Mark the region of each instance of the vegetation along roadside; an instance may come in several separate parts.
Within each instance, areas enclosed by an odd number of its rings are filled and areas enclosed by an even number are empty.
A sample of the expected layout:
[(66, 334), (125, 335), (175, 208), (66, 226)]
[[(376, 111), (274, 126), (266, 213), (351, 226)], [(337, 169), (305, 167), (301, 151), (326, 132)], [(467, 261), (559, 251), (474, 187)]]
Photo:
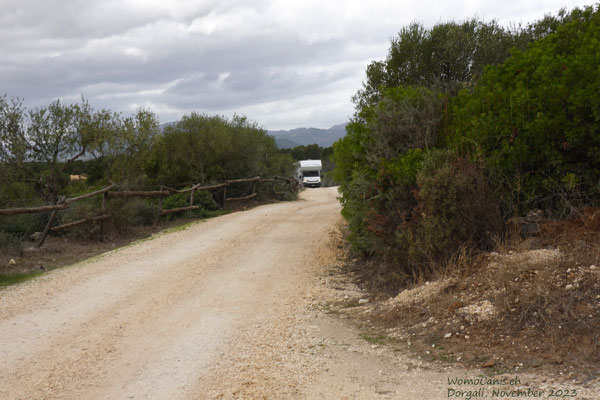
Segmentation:
[[(153, 113), (143, 109), (128, 118), (106, 110), (97, 111), (85, 100), (75, 104), (66, 104), (56, 101), (45, 107), (27, 111), (18, 99), (0, 97), (0, 168), (4, 179), (0, 183), (0, 279), (3, 284), (19, 281), (42, 272), (147, 236), (160, 230), (156, 225), (160, 217), (162, 227), (174, 224), (176, 220), (188, 221), (212, 216), (275, 199), (294, 199), (295, 188), (291, 179), (294, 159), (276, 148), (274, 139), (266, 131), (244, 117), (236, 116), (230, 119), (193, 113), (185, 116), (177, 123), (161, 127)], [(51, 237), (42, 248), (48, 232)]]
[(598, 99), (600, 58), (600, 9), (596, 5), (550, 15), (532, 24), (511, 29), (478, 19), (437, 24), (428, 30), (416, 22), (402, 29), (392, 42), (386, 59), (369, 64), (365, 82), (354, 98), (356, 110), (345, 137), (334, 144), (335, 178), (339, 183), (352, 260), (348, 269), (356, 280), (382, 301), (376, 314), (386, 329), (397, 329), (399, 337), (438, 355), (443, 347), (444, 358), (480, 366), (510, 368), (555, 366), (562, 375), (574, 374), (585, 380), (597, 375), (600, 358), (600, 287), (597, 213), (600, 200), (600, 104)]

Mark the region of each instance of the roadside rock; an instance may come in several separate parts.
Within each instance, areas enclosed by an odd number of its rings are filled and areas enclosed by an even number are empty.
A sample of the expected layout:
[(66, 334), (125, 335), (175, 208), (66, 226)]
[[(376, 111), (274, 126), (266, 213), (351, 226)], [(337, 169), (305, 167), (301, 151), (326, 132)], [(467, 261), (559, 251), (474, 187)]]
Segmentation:
[(402, 291), (395, 297), (387, 301), (391, 306), (402, 305), (409, 305), (423, 303), (434, 297), (454, 283), (451, 279), (445, 279), (432, 282), (426, 282), (426, 285), (417, 286), (411, 289), (406, 289)]
[(448, 311), (452, 313), (464, 306), (464, 303), (460, 301), (455, 301), (448, 307)]
[(496, 309), (492, 303), (488, 300), (485, 300), (478, 303), (469, 305), (461, 308), (457, 311), (458, 314), (466, 318), (469, 322), (485, 321), (491, 319), (496, 313)]
[(494, 359), (489, 359), (491, 360), (488, 360), (481, 365), (482, 368), (489, 368), (495, 366), (496, 363)]
[(535, 368), (539, 367), (544, 364), (543, 360), (539, 359), (535, 359), (531, 361), (531, 366)]
[(531, 210), (525, 218), (521, 217), (513, 217), (508, 220), (507, 223), (511, 227), (513, 231), (519, 232), (521, 236), (526, 237), (534, 236), (539, 234), (541, 230), (539, 225), (544, 219), (543, 211), (539, 210)]
[(525, 237), (533, 236), (539, 234), (540, 232), (540, 227), (538, 223), (526, 223), (522, 225), (521, 226), (521, 235)]
[(34, 232), (34, 233), (30, 235), (29, 240), (32, 241), (36, 242), (40, 240), (42, 235), (42, 232)]
[(544, 219), (544, 214), (542, 210), (538, 209), (533, 209), (535, 210), (532, 210), (527, 214), (525, 218), (527, 222), (534, 223), (539, 223), (543, 221)]

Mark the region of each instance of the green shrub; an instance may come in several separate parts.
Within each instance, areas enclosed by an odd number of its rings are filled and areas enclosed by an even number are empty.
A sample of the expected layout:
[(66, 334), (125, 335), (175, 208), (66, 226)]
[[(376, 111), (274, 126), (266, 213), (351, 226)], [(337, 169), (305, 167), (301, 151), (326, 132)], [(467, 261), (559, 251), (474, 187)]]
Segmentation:
[(0, 230), (0, 250), (4, 253), (11, 255), (20, 255), (22, 249), (22, 245), (23, 237), (19, 235), (11, 234), (11, 233)]
[(298, 199), (298, 195), (297, 193), (287, 192), (283, 195), (282, 200), (285, 201), (294, 201)]
[[(205, 217), (206, 212), (217, 210), (220, 208), (214, 199), (211, 191), (202, 190), (204, 191), (194, 191), (194, 205), (200, 207), (199, 209), (177, 213), (167, 214), (166, 218), (170, 220), (185, 217)], [(182, 193), (176, 193), (164, 198), (162, 206), (163, 210), (187, 207), (190, 205), (190, 192), (186, 192)]]
[[(68, 209), (60, 212), (54, 225), (64, 224), (74, 222), (79, 220), (93, 217), (99, 215), (101, 212), (100, 202), (101, 198), (96, 199), (92, 198), (75, 202), (70, 204)], [(100, 224), (93, 222), (88, 222), (58, 231), (58, 234), (76, 236), (82, 238), (90, 239), (97, 238), (100, 233)]]
[(95, 190), (102, 188), (100, 187), (92, 188), (88, 186), (86, 181), (80, 180), (82, 181), (69, 181), (61, 190), (60, 194), (68, 198), (71, 197), (75, 197), (82, 194)]
[(112, 215), (113, 224), (118, 233), (124, 234), (127, 233), (129, 227), (140, 226), (144, 226), (152, 225), (156, 219), (157, 211), (157, 206), (155, 202), (151, 200), (136, 198), (128, 200), (120, 199), (111, 199), (108, 203), (106, 211)]
[(39, 213), (35, 214), (23, 214), (0, 217), (0, 231), (5, 232), (13, 236), (27, 238), (33, 233), (43, 230), (47, 221), (49, 214), (45, 213)]
[[(166, 209), (170, 209), (184, 207), (189, 206), (189, 201), (190, 193), (178, 193), (177, 194), (173, 194), (163, 199), (162, 208), (166, 210)], [(196, 201), (196, 195), (194, 199)]]
[(474, 159), (484, 160), (496, 185), (500, 186), (505, 217), (523, 213), (533, 208), (541, 208), (563, 215), (573, 209), (572, 205), (597, 204), (599, 200), (598, 182), (600, 178), (600, 81), (600, 42), (597, 35), (600, 30), (600, 12), (597, 6), (572, 11), (565, 23), (557, 28), (556, 32), (535, 42), (524, 52), (516, 51), (501, 66), (487, 68), (481, 80), (472, 91), (463, 91), (451, 102), (452, 122), (449, 127), (447, 141), (449, 145)]
[(208, 210), (212, 211), (217, 210), (220, 208), (219, 204), (215, 201), (213, 196), (212, 191), (196, 191), (194, 195), (194, 204), (200, 205), (202, 209)]
[[(189, 193), (177, 193), (164, 198), (162, 206), (163, 210), (185, 207), (189, 206)], [(166, 218), (167, 220), (171, 220), (187, 216), (189, 217), (192, 213), (192, 211), (181, 212), (168, 214), (161, 218)], [(194, 197), (195, 205), (201, 205), (196, 203), (196, 196)]]
[(499, 210), (497, 195), (490, 185), (484, 168), (444, 150), (432, 150), (425, 152), (415, 149), (382, 166), (375, 180), (353, 178), (352, 190), (363, 190), (362, 199), (351, 191), (352, 201), (346, 201), (344, 209), (348, 217), (349, 239), (355, 249), (377, 257), (386, 264), (385, 268), (378, 266), (377, 280), (386, 284), (399, 286), (417, 277), (426, 277), (444, 268), (448, 261), (462, 249), (466, 249), (470, 252), (491, 248), (502, 231), (503, 223)]
[[(446, 264), (456, 252), (491, 248), (495, 237), (503, 234), (503, 221), (537, 207), (560, 216), (577, 212), (582, 206), (600, 205), (600, 39), (600, 6), (596, 5), (545, 18), (519, 33), (485, 31), (495, 24), (442, 24), (427, 32), (417, 23), (403, 30), (398, 40), (392, 43), (388, 59), (369, 65), (365, 86), (355, 97), (357, 110), (344, 138), (334, 144), (335, 178), (340, 184), (342, 212), (348, 222), (349, 240), (353, 249), (382, 261), (367, 264), (368, 273), (382, 275), (380, 282), (397, 284), (433, 272)], [(419, 39), (428, 44), (435, 35), (450, 45), (441, 64), (436, 64), (441, 58), (427, 56), (436, 53), (415, 44)], [(463, 58), (465, 47), (459, 32), (468, 33), (464, 38), (487, 37), (484, 42), (473, 41), (471, 45), (481, 46)], [(476, 53), (492, 56), (465, 62)], [(508, 55), (513, 40), (520, 45)]]
[[(210, 210), (211, 211), (219, 209), (219, 205), (214, 200), (212, 193), (209, 191), (204, 190), (202, 191), (195, 191), (194, 196), (194, 205), (200, 207), (199, 209), (190, 211), (183, 213), (178, 213), (168, 214), (167, 218), (173, 219), (183, 216), (181, 215), (203, 217), (204, 215), (204, 211)], [(190, 205), (190, 195), (189, 191), (184, 193), (179, 193), (173, 194), (163, 199), (163, 209), (170, 209), (186, 207)]]
[(418, 191), (417, 195), (419, 220), (418, 233), (411, 243), (413, 249), (410, 253), (422, 255), (415, 260), (417, 264), (421, 257), (427, 264), (443, 265), (462, 248), (470, 250), (491, 249), (497, 237), (502, 233), (503, 223), (499, 209), (499, 203), (496, 193), (489, 184), (489, 180), (483, 168), (464, 158), (458, 158), (447, 151), (431, 151), (424, 160), (417, 175)]

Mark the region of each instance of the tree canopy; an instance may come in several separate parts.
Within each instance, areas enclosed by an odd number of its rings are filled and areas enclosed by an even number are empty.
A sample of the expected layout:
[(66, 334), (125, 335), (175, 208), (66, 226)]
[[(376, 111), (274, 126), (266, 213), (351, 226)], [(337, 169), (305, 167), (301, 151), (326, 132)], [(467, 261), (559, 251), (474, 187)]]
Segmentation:
[(202, 115), (194, 112), (182, 117), (180, 121), (161, 131), (157, 117), (149, 110), (140, 109), (128, 118), (109, 110), (96, 110), (84, 99), (77, 103), (67, 104), (57, 100), (44, 107), (27, 110), (18, 99), (8, 100), (4, 95), (0, 100), (0, 170), (3, 174), (1, 203), (10, 204), (11, 200), (26, 199), (51, 204), (56, 202), (61, 194), (75, 184), (69, 181), (69, 174), (75, 172), (87, 175), (90, 185), (101, 185), (112, 179), (123, 188), (153, 188), (161, 184), (177, 187), (200, 182), (213, 182), (259, 175), (292, 174), (292, 157), (278, 151), (274, 139), (255, 123), (242, 116), (227, 117)]

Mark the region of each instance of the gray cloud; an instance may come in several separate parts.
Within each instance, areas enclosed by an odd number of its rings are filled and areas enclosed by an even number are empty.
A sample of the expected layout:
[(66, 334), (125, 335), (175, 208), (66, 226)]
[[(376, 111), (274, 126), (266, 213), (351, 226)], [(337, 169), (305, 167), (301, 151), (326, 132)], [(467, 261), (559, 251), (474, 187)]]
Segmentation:
[[(564, 3), (552, 0), (540, 2), (510, 1), (500, 4), (495, 1), (471, 1), (443, 4), (429, 0), (391, 1), (246, 1), (236, 0), (216, 1), (106, 0), (68, 1), (0, 0), (0, 94), (24, 98), (27, 105), (34, 106), (46, 104), (53, 99), (76, 100), (83, 94), (94, 106), (108, 108), (128, 114), (138, 107), (150, 107), (162, 121), (176, 120), (183, 114), (192, 110), (229, 115), (235, 112), (244, 114), (270, 129), (310, 126), (326, 127), (346, 121), (352, 112), (351, 96), (360, 86), (368, 61), (385, 57), (390, 38), (404, 25), (416, 20), (429, 25), (448, 19), (465, 19), (475, 15), (488, 19), (495, 18), (506, 25), (509, 21), (527, 22), (559, 9)], [(586, 2), (570, 1), (569, 8)]]

